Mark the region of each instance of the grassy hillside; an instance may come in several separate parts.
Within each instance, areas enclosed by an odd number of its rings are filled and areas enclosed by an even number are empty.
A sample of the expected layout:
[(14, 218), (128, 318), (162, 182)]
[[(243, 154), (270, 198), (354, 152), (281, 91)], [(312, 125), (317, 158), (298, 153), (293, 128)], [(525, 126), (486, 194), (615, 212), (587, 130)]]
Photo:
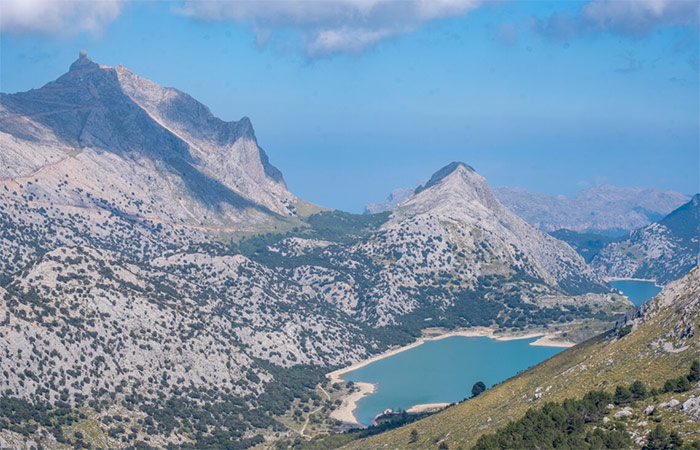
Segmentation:
[[(638, 379), (649, 386), (663, 386), (665, 380), (685, 375), (693, 360), (700, 357), (700, 270), (696, 269), (688, 275), (667, 287), (657, 298), (615, 330), (580, 344), (492, 388), (479, 396), (412, 424), (366, 439), (350, 443), (345, 448), (369, 449), (390, 448), (437, 448), (462, 449), (471, 448), (482, 434), (494, 431), (521, 417), (531, 408), (540, 408), (548, 401), (560, 402), (568, 398), (581, 398), (591, 390), (614, 391), (616, 385), (629, 385)], [(624, 417), (635, 427), (632, 438), (641, 439), (660, 422), (669, 430), (677, 430), (687, 443), (700, 440), (700, 427), (695, 419), (689, 417), (678, 408), (659, 407), (662, 403), (675, 399), (682, 403), (690, 397), (700, 395), (700, 388), (696, 385), (683, 394), (666, 393), (633, 405), (629, 415)], [(657, 412), (652, 420), (643, 420), (643, 411), (648, 405), (655, 405)], [(611, 409), (611, 417), (621, 409)]]

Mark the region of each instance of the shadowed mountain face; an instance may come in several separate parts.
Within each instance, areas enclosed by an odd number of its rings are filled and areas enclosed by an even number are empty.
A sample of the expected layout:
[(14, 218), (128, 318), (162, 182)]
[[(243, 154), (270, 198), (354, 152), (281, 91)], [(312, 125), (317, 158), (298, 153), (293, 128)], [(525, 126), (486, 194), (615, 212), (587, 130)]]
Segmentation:
[[(115, 197), (128, 196), (147, 205), (155, 184), (162, 197), (176, 197), (161, 210), (148, 212), (159, 220), (204, 225), (208, 222), (218, 226), (229, 225), (244, 227), (252, 223), (274, 222), (295, 215), (296, 198), (287, 191), (281, 173), (269, 163), (267, 156), (257, 145), (252, 127), (247, 117), (238, 122), (224, 122), (214, 117), (205, 106), (177, 90), (164, 88), (133, 74), (126, 69), (100, 66), (82, 55), (63, 76), (39, 89), (17, 94), (2, 95), (0, 122), (8, 168), (26, 168), (18, 173), (0, 173), (2, 178), (33, 175), (36, 179), (36, 188), (51, 191), (57, 186), (50, 180), (63, 161), (70, 157), (65, 174), (93, 165), (100, 169), (78, 182), (83, 192), (81, 203), (90, 203), (100, 198), (109, 203), (119, 203)], [(137, 189), (106, 190), (94, 179), (100, 174), (103, 181), (114, 176), (118, 172), (126, 184)], [(139, 214), (124, 204), (129, 213)], [(138, 189), (144, 196), (139, 198)]]
[(593, 260), (592, 265), (607, 276), (616, 277), (627, 277), (653, 279), (661, 284), (665, 284), (682, 276), (698, 264), (700, 256), (700, 194), (696, 194), (690, 201), (657, 222), (631, 232), (627, 238), (607, 245)]

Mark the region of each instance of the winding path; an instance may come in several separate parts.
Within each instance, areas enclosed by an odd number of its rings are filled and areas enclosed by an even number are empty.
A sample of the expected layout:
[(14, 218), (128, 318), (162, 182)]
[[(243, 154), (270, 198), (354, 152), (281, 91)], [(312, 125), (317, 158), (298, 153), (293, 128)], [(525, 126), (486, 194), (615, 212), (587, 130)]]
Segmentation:
[[(305, 421), (299, 433), (301, 437), (305, 437), (305, 434), (304, 434), (310, 420), (311, 415), (312, 415), (318, 412), (322, 409), (323, 409), (323, 405), (322, 405), (317, 408), (309, 412), (306, 416)], [(326, 391), (319, 383), (318, 388), (323, 392), (329, 402), (331, 398), (327, 391)]]

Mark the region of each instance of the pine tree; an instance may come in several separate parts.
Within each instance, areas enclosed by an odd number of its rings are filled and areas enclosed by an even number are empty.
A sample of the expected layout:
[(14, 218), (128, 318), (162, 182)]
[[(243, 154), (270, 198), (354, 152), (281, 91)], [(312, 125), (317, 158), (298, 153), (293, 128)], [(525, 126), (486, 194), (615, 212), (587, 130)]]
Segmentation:
[(614, 397), (614, 401), (616, 405), (621, 405), (629, 403), (632, 399), (632, 394), (629, 389), (623, 386), (617, 386)]
[(482, 381), (479, 381), (473, 385), (471, 392), (472, 393), (472, 397), (475, 397), (482, 393), (486, 390), (486, 386), (485, 385)]
[(647, 396), (647, 392), (646, 387), (641, 381), (638, 380), (631, 384), (630, 390), (633, 395), (635, 399), (640, 400), (638, 399), (643, 399)]
[(647, 440), (647, 444), (644, 448), (647, 450), (664, 450), (682, 448), (683, 442), (676, 430), (670, 433), (660, 424), (650, 432)]
[(691, 383), (694, 382), (700, 381), (700, 361), (696, 360), (695, 359), (691, 365), (690, 372), (687, 378)]

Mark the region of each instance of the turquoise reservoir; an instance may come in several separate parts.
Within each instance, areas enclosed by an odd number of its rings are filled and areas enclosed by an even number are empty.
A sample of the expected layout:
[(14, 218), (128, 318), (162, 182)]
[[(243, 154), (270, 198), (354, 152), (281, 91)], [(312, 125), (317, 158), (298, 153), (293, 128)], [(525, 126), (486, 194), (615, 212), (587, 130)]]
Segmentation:
[(447, 403), (456, 402), (470, 396), (472, 386), (478, 381), (483, 381), (488, 388), (560, 352), (562, 348), (531, 346), (536, 338), (507, 341), (498, 341), (485, 337), (464, 337), (457, 336), (425, 342), (421, 345), (377, 361), (344, 375), (343, 380), (359, 381), (377, 384), (376, 392), (360, 400), (355, 411), (356, 418), (362, 425), (371, 425), (373, 418), (387, 409), (407, 409), (414, 405), (428, 403)]

